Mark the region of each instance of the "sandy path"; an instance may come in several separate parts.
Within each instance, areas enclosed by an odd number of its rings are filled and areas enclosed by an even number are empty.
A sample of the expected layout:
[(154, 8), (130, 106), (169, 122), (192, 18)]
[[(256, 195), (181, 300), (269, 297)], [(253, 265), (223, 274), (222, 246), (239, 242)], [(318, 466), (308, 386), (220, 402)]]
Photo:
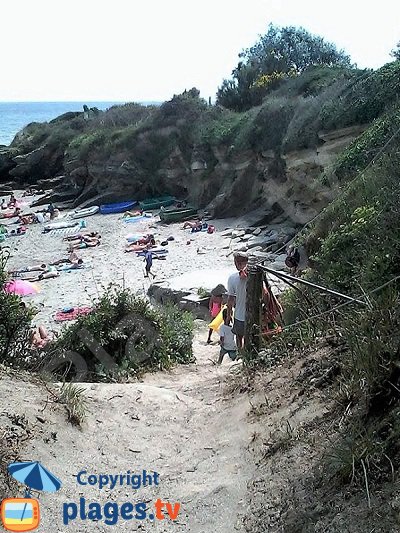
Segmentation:
[[(209, 360), (217, 358), (218, 346), (206, 346), (207, 331), (203, 325), (193, 341), (197, 364), (177, 367), (171, 371), (147, 375), (142, 382), (126, 384), (86, 384), (90, 413), (82, 431), (66, 423), (64, 408), (46, 402), (46, 396), (33, 384), (4, 379), (0, 380), (0, 408), (10, 412), (25, 413), (35, 426), (38, 436), (24, 452), (23, 459), (41, 461), (64, 482), (60, 493), (40, 496), (42, 507), (42, 522), (39, 530), (47, 533), (67, 530), (62, 521), (63, 504), (85, 498), (88, 503), (113, 501), (118, 503), (146, 501), (150, 507), (157, 498), (181, 503), (182, 508), (177, 521), (117, 521), (117, 531), (178, 531), (227, 533), (235, 530), (238, 516), (244, 511), (247, 479), (252, 475), (246, 449), (249, 442), (249, 430), (246, 420), (248, 399), (227, 397), (224, 391), (224, 381), (232, 363), (217, 367)], [(232, 258), (220, 249), (226, 241), (219, 231), (213, 235), (183, 231), (180, 224), (165, 226), (156, 223), (125, 225), (119, 215), (97, 215), (87, 219), (88, 229), (101, 232), (102, 247), (81, 251), (80, 256), (92, 267), (72, 273), (61, 273), (59, 278), (40, 283), (41, 293), (25, 300), (39, 308), (34, 323), (44, 323), (53, 328), (58, 326), (53, 319), (54, 311), (65, 306), (91, 304), (110, 282), (123, 284), (144, 295), (150, 285), (143, 277), (143, 262), (134, 255), (124, 253), (126, 234), (154, 232), (159, 242), (174, 234), (175, 240), (168, 245), (170, 252), (167, 260), (153, 262), (157, 280), (172, 278), (178, 274), (213, 268), (225, 272), (232, 267)], [(61, 237), (42, 233), (39, 225), (30, 226), (26, 236), (6, 240), (11, 249), (10, 268), (18, 268), (40, 262), (49, 262), (66, 256), (66, 246)], [(144, 469), (160, 473), (160, 486), (135, 489), (125, 485), (111, 489), (77, 485), (76, 476), (81, 469), (94, 474), (114, 474), (139, 473)], [(75, 531), (110, 530), (109, 525), (76, 519), (69, 527)], [(227, 221), (217, 221), (218, 229), (228, 226)], [(37, 415), (46, 419), (44, 424), (37, 422)], [(196, 254), (200, 246), (207, 254)], [(217, 281), (226, 284), (226, 278)]]
[[(195, 533), (226, 533), (234, 531), (238, 516), (244, 511), (247, 481), (253, 471), (247, 460), (249, 437), (249, 427), (246, 420), (249, 403), (245, 397), (227, 397), (224, 391), (224, 380), (232, 365), (226, 361), (221, 367), (214, 366), (208, 358), (216, 358), (218, 347), (203, 343), (207, 333), (204, 328), (197, 332), (194, 344), (197, 364), (177, 367), (171, 371), (146, 376), (143, 382), (124, 384), (86, 384), (90, 414), (82, 430), (70, 426), (65, 420), (65, 414), (59, 406), (49, 403), (42, 413), (46, 398), (34, 385), (9, 382), (8, 377), (0, 381), (2, 397), (8, 396), (13, 412), (23, 412), (41, 428), (40, 436), (33, 441), (23, 453), (24, 460), (39, 460), (63, 481), (62, 490), (55, 494), (42, 494), (40, 498), (42, 509), (42, 521), (39, 530), (48, 533), (69, 530), (62, 522), (63, 503), (78, 502), (81, 496), (89, 502), (105, 503), (111, 501), (120, 503), (146, 501), (150, 507), (157, 498), (181, 503), (181, 511), (176, 522), (143, 520), (117, 521), (117, 531), (189, 531)], [(160, 486), (135, 490), (128, 486), (117, 486), (112, 490), (78, 485), (75, 476), (83, 469), (92, 474), (123, 474), (128, 471), (140, 473), (143, 469), (159, 472)], [(101, 522), (82, 521), (78, 518), (70, 524), (69, 529), (83, 532), (95, 530), (109, 531), (110, 527)], [(39, 425), (35, 418), (38, 414), (47, 421)], [(56, 431), (56, 440), (48, 437)], [(23, 397), (31, 399), (24, 404)]]

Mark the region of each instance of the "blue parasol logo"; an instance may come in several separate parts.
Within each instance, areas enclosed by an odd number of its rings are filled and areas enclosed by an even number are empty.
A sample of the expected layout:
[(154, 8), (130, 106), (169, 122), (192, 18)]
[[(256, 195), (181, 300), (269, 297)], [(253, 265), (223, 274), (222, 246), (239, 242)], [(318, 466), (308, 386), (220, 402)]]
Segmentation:
[(26, 486), (25, 498), (7, 498), (1, 502), (0, 512), (1, 522), (6, 530), (20, 533), (37, 529), (40, 522), (40, 509), (39, 502), (31, 497), (31, 490), (50, 492), (55, 492), (59, 490), (62, 484), (60, 480), (50, 472), (37, 461), (33, 462), (19, 462), (8, 464), (8, 470), (11, 476), (19, 482)]
[(61, 481), (50, 472), (37, 461), (33, 462), (20, 462), (12, 463), (8, 466), (8, 470), (12, 477), (29, 488), (28, 493), (32, 490), (50, 492), (55, 492), (59, 490), (62, 484)]

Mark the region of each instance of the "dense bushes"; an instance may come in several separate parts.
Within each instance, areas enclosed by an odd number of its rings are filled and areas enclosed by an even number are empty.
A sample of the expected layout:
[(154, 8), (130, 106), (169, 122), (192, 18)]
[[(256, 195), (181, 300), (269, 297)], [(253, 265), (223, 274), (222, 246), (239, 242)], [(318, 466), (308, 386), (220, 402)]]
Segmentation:
[(30, 324), (32, 317), (32, 312), (21, 305), (21, 297), (4, 292), (2, 288), (7, 280), (6, 268), (8, 255), (4, 250), (0, 250), (0, 362), (15, 368), (30, 368), (34, 365), (35, 353), (30, 350)]
[[(344, 481), (373, 482), (391, 479), (400, 466), (400, 460), (398, 407), (400, 402), (400, 312), (400, 283), (398, 279), (400, 268), (400, 191), (399, 170), (400, 166), (399, 139), (395, 137), (383, 153), (367, 170), (357, 175), (305, 233), (304, 243), (312, 255), (313, 267), (307, 274), (307, 279), (362, 299), (366, 304), (345, 304), (341, 299), (327, 296), (310, 289), (302, 289), (302, 293), (293, 292), (286, 298), (287, 314), (294, 323), (270, 345), (270, 351), (264, 364), (292, 350), (293, 346), (310, 348), (316, 340), (328, 336), (334, 346), (340, 347), (336, 355), (331, 355), (338, 376), (331, 391), (342, 413), (336, 440), (327, 450), (325, 467), (330, 475), (334, 474)], [(350, 176), (358, 170), (358, 162), (354, 161), (348, 168)], [(365, 145), (365, 149), (374, 148), (374, 140)]]
[(354, 124), (363, 124), (371, 122), (398, 100), (400, 93), (400, 61), (395, 61), (385, 65), (376, 71), (366, 71), (360, 74), (350, 83), (344, 89), (342, 94), (338, 100), (333, 100), (325, 105), (321, 112), (321, 125), (323, 129), (328, 130), (344, 127)]
[(70, 359), (71, 351), (83, 359), (87, 369), (81, 379), (95, 380), (112, 379), (122, 379), (139, 373), (146, 369), (151, 370), (168, 368), (174, 363), (187, 363), (193, 361), (192, 346), (192, 316), (188, 313), (183, 313), (174, 307), (152, 308), (147, 300), (133, 295), (130, 291), (111, 286), (100, 299), (90, 314), (77, 320), (74, 324), (67, 328), (51, 347), (45, 365), (61, 372), (70, 380), (76, 370), (71, 368), (71, 360), (76, 361), (76, 355)]
[(271, 24), (266, 34), (260, 37), (255, 45), (239, 54), (241, 60), (238, 65), (233, 71), (231, 80), (224, 80), (217, 94), (218, 104), (236, 111), (243, 111), (261, 103), (263, 98), (272, 90), (277, 87), (287, 79), (294, 78), (311, 67), (324, 65), (330, 67), (350, 67), (350, 58), (342, 51), (338, 51), (334, 44), (327, 42), (321, 37), (312, 35), (303, 28), (287, 27), (278, 27)]

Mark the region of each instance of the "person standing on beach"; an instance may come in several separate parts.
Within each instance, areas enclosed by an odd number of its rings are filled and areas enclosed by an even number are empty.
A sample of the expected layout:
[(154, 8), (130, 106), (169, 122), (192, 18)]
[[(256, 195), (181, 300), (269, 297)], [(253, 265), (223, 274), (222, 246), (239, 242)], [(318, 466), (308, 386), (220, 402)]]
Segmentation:
[(236, 337), (237, 348), (242, 350), (243, 346), (246, 306), (247, 268), (248, 258), (246, 254), (237, 252), (234, 256), (234, 264), (238, 271), (235, 273), (230, 275), (228, 279), (228, 284), (227, 319), (229, 324), (232, 316), (232, 309), (235, 308), (234, 321), (232, 330)]
[(149, 246), (148, 244), (146, 251), (145, 249), (145, 253), (144, 262), (146, 263), (145, 267), (145, 271), (146, 271), (145, 277), (149, 278), (149, 273), (153, 278), (154, 280), (155, 276), (156, 275), (152, 273), (151, 270), (153, 262), (153, 256)]

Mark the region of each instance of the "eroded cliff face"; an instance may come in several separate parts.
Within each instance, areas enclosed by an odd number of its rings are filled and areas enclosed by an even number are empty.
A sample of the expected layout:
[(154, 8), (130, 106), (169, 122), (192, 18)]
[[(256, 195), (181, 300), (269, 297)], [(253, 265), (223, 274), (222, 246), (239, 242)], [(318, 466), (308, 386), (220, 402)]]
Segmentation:
[[(1, 149), (0, 154), (0, 179), (3, 183), (12, 181), (11, 186), (20, 186), (36, 183), (52, 192), (47, 198), (58, 202), (69, 201), (71, 207), (86, 206), (132, 198), (142, 198), (154, 195), (171, 194), (181, 198), (217, 217), (239, 216), (249, 211), (259, 210), (261, 220), (266, 223), (281, 215), (300, 225), (308, 221), (326, 205), (335, 192), (321, 186), (315, 187), (315, 179), (330, 166), (340, 152), (361, 133), (363, 127), (352, 127), (319, 135), (322, 144), (316, 149), (308, 149), (281, 155), (272, 152), (236, 151), (232, 145), (183, 147), (178, 143), (171, 143), (172, 148), (151, 173), (139, 158), (135, 159), (127, 149), (110, 154), (99, 153), (86, 159), (79, 157), (70, 149), (63, 151), (61, 146), (50, 146), (45, 143), (24, 154), (18, 146)], [(143, 150), (151, 151), (151, 141), (144, 134), (140, 140)], [(163, 128), (157, 134), (166, 137), (175, 133), (170, 128)]]

